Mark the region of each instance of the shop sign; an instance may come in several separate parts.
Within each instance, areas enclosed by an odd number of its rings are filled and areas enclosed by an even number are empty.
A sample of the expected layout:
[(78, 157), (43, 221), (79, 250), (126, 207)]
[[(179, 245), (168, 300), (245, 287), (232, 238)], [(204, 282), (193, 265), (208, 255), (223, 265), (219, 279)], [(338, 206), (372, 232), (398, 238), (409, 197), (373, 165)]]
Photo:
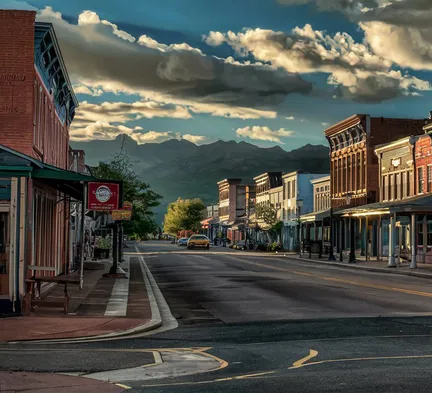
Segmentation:
[(132, 216), (132, 210), (120, 209), (118, 210), (113, 210), (112, 213), (112, 219), (115, 221), (130, 221)]
[(132, 208), (132, 202), (124, 201), (123, 204), (123, 209), (126, 210), (130, 210), (131, 212)]
[(100, 211), (106, 211), (117, 210), (119, 207), (119, 184), (115, 183), (95, 182), (88, 182), (88, 202), (87, 207), (89, 210)]

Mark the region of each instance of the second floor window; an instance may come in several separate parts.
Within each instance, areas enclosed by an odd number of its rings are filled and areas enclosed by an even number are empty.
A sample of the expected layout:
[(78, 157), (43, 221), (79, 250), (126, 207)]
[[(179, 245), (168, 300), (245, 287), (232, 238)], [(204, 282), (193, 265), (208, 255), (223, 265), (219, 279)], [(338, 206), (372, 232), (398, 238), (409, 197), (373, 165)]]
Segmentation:
[(427, 168), (427, 191), (428, 193), (431, 192), (432, 180), (432, 166), (430, 165), (428, 165)]
[(421, 168), (418, 168), (418, 193), (424, 193), (424, 174), (423, 167), (419, 167)]

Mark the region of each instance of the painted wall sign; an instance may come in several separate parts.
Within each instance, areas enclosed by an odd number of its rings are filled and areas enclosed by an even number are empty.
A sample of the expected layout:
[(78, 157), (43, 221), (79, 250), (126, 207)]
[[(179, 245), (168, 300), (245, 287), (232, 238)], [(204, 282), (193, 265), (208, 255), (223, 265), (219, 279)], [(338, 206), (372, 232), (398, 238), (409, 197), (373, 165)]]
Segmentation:
[(119, 184), (114, 183), (96, 182), (88, 182), (88, 203), (87, 207), (89, 210), (102, 211), (106, 211), (117, 210), (119, 207)]

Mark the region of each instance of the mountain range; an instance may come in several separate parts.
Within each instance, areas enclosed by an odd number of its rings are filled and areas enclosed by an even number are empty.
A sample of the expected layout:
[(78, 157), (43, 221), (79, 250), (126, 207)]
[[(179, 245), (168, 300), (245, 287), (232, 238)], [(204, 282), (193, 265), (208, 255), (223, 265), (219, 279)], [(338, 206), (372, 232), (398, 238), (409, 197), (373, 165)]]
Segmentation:
[(86, 164), (91, 166), (96, 165), (100, 161), (109, 161), (114, 153), (120, 152), (123, 145), (123, 152), (127, 154), (134, 163), (135, 171), (140, 177), (151, 185), (152, 189), (163, 196), (162, 204), (155, 210), (158, 222), (162, 221), (168, 203), (174, 201), (179, 197), (188, 198), (199, 197), (207, 204), (217, 203), (218, 197), (217, 182), (228, 177), (242, 178), (244, 183), (250, 183), (255, 176), (268, 171), (279, 171), (288, 172), (299, 170), (326, 174), (329, 170), (329, 149), (322, 145), (306, 145), (300, 148), (288, 152), (278, 146), (269, 148), (262, 148), (246, 142), (226, 141), (219, 141), (204, 145), (197, 145), (186, 140), (173, 139), (160, 143), (153, 143), (139, 144), (131, 138), (125, 135), (120, 135), (115, 140), (105, 141), (97, 140), (85, 142), (71, 142), (72, 148), (85, 150), (86, 154)]

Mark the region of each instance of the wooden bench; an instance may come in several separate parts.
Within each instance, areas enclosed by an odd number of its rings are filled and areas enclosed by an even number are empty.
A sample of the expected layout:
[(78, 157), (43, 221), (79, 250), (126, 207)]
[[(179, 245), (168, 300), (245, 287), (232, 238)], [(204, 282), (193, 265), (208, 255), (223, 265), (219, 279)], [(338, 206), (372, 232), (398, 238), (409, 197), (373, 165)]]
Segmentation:
[[(25, 305), (25, 314), (29, 315), (30, 311), (34, 311), (34, 306), (39, 305), (53, 307), (64, 307), (64, 314), (67, 315), (69, 311), (69, 301), (70, 297), (68, 293), (68, 284), (79, 285), (80, 283), (80, 279), (78, 275), (62, 275), (51, 277), (36, 275), (36, 271), (55, 271), (55, 268), (34, 266), (29, 266), (29, 270), (33, 270), (35, 272), (32, 277), (25, 280), (26, 284)], [(48, 283), (64, 284), (64, 301), (61, 302), (57, 301), (47, 301), (41, 299), (41, 285), (43, 282)], [(36, 298), (35, 285), (37, 286), (38, 294), (38, 298)]]

